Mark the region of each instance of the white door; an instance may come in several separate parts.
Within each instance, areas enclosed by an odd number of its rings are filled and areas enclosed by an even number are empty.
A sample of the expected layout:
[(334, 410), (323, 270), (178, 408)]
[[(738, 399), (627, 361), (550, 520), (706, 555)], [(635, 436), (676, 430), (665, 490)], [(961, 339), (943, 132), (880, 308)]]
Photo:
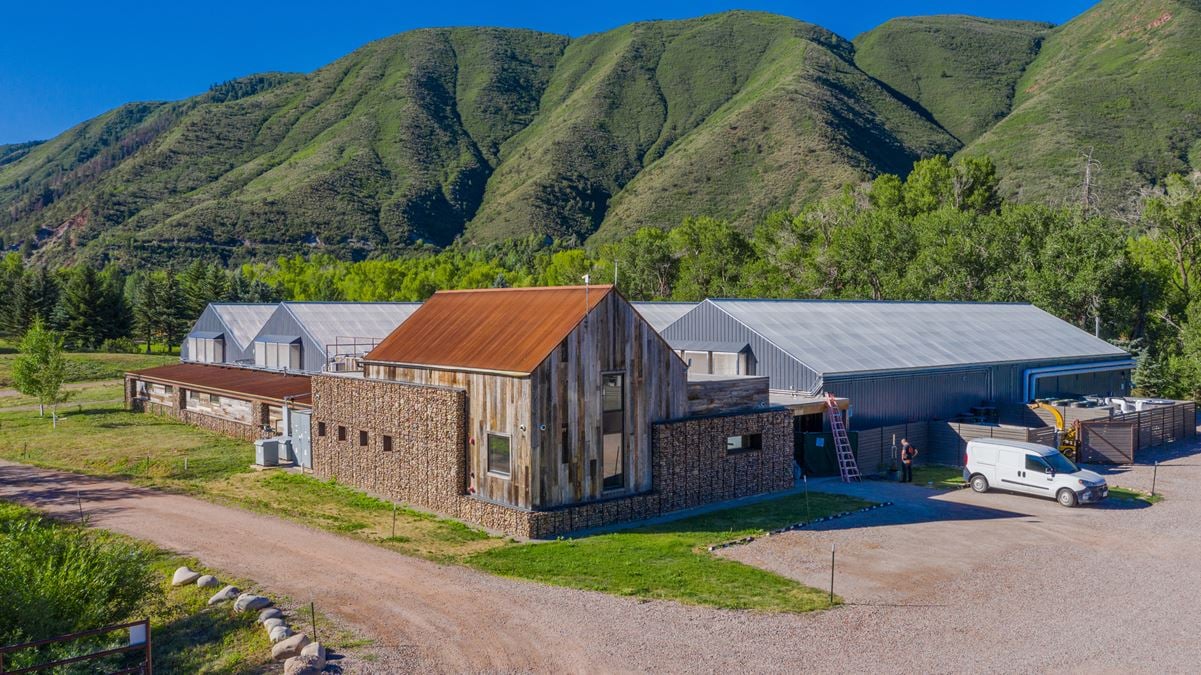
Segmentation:
[(1026, 469), (1024, 477), (1032, 493), (1044, 496), (1054, 496), (1053, 486), (1055, 479), (1049, 472), (1050, 466), (1040, 455), (1029, 454), (1026, 458)]
[(999, 488), (1028, 493), (1034, 490), (1027, 484), (1026, 475), (1026, 453), (1021, 450), (1001, 448), (998, 453), (997, 466), (997, 475), (1000, 481)]

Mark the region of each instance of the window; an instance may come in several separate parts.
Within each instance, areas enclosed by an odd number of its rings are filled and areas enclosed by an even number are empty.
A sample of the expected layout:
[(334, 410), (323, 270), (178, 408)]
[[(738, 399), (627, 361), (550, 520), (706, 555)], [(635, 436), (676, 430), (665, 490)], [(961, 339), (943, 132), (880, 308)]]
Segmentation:
[(189, 337), (186, 341), (188, 352), (188, 360), (196, 362), (209, 363), (220, 363), (224, 361), (224, 341), (222, 337), (211, 338)]
[(488, 472), (509, 477), (511, 469), (511, 445), (509, 436), (489, 433), (487, 437), (487, 448), (488, 454), (487, 461)]
[(199, 391), (192, 390), (188, 390), (187, 394), (189, 400), (195, 401), (199, 401), (200, 397)]
[(624, 373), (603, 374), (602, 385), (602, 400), (603, 410), (602, 425), (603, 443), (602, 452), (603, 490), (614, 490), (624, 488)]
[(359, 433), (358, 443), (360, 447), (364, 447), (368, 445), (368, 432), (364, 430), (360, 430)]
[(346, 427), (339, 425), (337, 428), (337, 441), (347, 441), (347, 431)]
[(1025, 467), (1027, 471), (1031, 471), (1039, 473), (1045, 473), (1050, 467), (1042, 458), (1032, 455), (1026, 455), (1025, 460)]
[(282, 370), (301, 370), (301, 343), (295, 342), (255, 341), (255, 362), (257, 366), (266, 368)]
[(727, 437), (727, 454), (735, 454), (741, 452), (756, 451), (762, 449), (762, 433), (756, 433), (754, 434), (748, 434), (732, 436)]
[(383, 451), (387, 452), (391, 452), (393, 449), (393, 441), (392, 436), (388, 435), (382, 435), (382, 447)]
[(208, 398), (210, 404), (216, 405), (220, 403), (220, 397), (214, 394), (210, 394)]
[(568, 425), (565, 423), (561, 425), (561, 462), (565, 464), (570, 463), (571, 459), (571, 451)]
[(685, 350), (683, 354), (684, 361), (689, 364), (689, 370), (694, 373), (706, 374), (711, 373), (710, 358), (710, 353), (706, 351), (689, 351)]
[(325, 437), (327, 432), (326, 431), (326, 423), (320, 420), (317, 425), (317, 435), (320, 437)]

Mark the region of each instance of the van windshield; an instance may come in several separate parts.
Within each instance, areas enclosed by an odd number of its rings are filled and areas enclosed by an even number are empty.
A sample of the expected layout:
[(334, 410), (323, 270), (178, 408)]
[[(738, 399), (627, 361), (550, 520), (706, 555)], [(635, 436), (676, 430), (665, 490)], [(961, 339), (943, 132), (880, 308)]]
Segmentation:
[(1070, 460), (1065, 456), (1059, 452), (1055, 452), (1042, 457), (1051, 467), (1057, 473), (1062, 473), (1069, 474), (1078, 472), (1079, 468)]

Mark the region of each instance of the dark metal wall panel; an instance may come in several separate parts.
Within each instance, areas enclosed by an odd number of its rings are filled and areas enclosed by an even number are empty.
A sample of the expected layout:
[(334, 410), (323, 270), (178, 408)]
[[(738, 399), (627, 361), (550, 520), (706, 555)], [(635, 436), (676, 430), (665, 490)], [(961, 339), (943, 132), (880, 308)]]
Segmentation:
[(948, 419), (989, 401), (990, 375), (988, 368), (976, 368), (951, 371), (918, 373), (900, 375), (844, 376), (826, 378), (823, 390), (849, 399), (851, 403), (851, 429), (868, 429), (888, 425), (936, 419)]
[[(1130, 370), (1071, 376), (1047, 377), (1040, 379), (1038, 396), (1054, 395), (1062, 389), (1062, 394), (1081, 395), (1105, 395), (1120, 396), (1129, 394)], [(1024, 373), (1027, 369), (1057, 366), (1080, 365), (1113, 361), (1113, 358), (1098, 357), (1067, 360), (1049, 360), (994, 366), (994, 399), (998, 402), (1021, 402), (1024, 390)]]
[(770, 379), (770, 387), (774, 390), (795, 390), (811, 392), (819, 386), (819, 378), (817, 374), (728, 314), (707, 301), (702, 303), (662, 331), (669, 343), (688, 341), (730, 342), (745, 343), (750, 345), (756, 364), (754, 375), (767, 375)]

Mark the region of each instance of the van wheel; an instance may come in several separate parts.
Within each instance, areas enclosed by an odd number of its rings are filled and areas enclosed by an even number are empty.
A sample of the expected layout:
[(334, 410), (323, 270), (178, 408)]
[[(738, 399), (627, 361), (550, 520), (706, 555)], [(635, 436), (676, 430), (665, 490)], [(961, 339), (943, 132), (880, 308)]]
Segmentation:
[(1057, 499), (1060, 504), (1066, 507), (1075, 507), (1077, 504), (1077, 496), (1072, 490), (1065, 488), (1059, 491), (1057, 495)]
[(973, 490), (978, 493), (983, 493), (989, 491), (989, 484), (986, 478), (982, 475), (976, 475), (972, 477), (970, 484)]

